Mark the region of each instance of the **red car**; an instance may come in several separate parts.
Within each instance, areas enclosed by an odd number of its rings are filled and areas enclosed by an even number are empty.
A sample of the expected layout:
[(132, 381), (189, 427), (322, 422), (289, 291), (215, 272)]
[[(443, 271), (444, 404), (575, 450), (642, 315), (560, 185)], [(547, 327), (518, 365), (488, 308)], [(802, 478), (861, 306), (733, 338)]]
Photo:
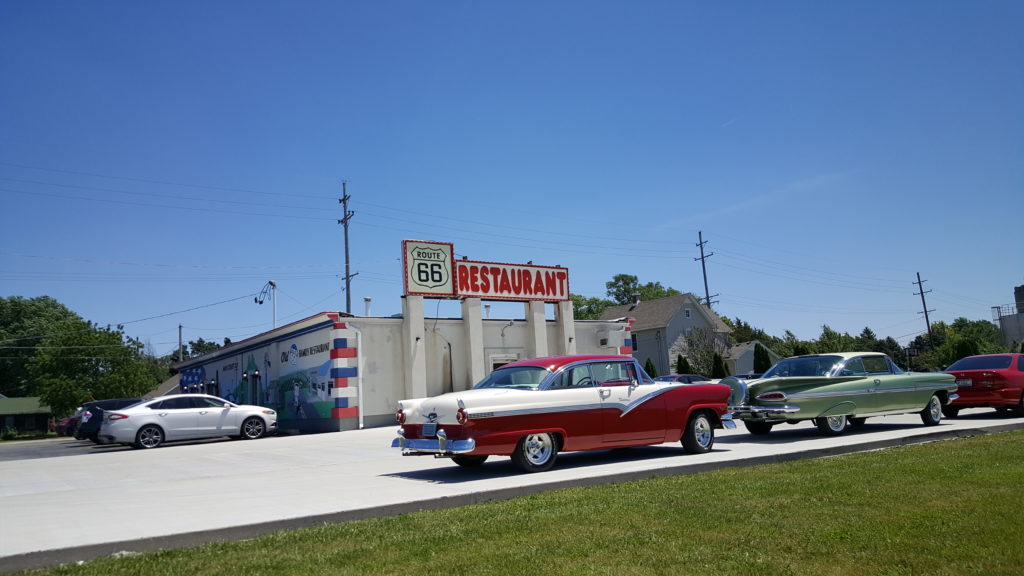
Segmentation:
[(712, 449), (715, 428), (735, 428), (727, 409), (730, 388), (726, 384), (658, 382), (650, 378), (632, 357), (605, 355), (578, 355), (524, 360), (501, 366), (470, 390), (399, 402), (396, 418), (401, 427), (391, 447), (402, 449), (403, 455), (430, 455), (450, 458), (460, 466), (478, 466), (492, 455), (511, 456), (513, 463), (524, 472), (537, 472), (551, 469), (559, 452), (591, 450), (679, 442), (687, 453), (703, 453)]
[(956, 417), (960, 409), (975, 407), (992, 407), (1001, 413), (1013, 413), (1018, 416), (1024, 416), (1024, 354), (1013, 353), (970, 356), (959, 360), (947, 368), (946, 372), (955, 376), (959, 398), (942, 408), (944, 415), (951, 418)]

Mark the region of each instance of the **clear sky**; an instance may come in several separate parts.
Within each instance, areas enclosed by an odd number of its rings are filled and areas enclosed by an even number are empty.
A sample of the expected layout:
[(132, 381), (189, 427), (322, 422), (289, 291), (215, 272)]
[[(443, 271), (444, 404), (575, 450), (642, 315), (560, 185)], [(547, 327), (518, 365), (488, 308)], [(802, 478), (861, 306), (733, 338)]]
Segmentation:
[[(276, 281), (278, 326), (326, 310), (345, 310), (341, 182), (351, 195), (352, 312), (362, 315), (368, 297), (375, 317), (401, 313), (401, 239), (452, 241), (457, 254), (475, 260), (566, 266), (572, 292), (604, 298), (606, 282), (619, 272), (704, 296), (697, 233), (706, 239), (708, 284), (718, 314), (741, 319), (772, 334), (817, 339), (823, 325), (856, 335), (865, 327), (905, 343), (925, 328), (915, 274), (921, 273), (931, 320), (991, 319), (991, 307), (1013, 302), (1013, 287), (1024, 283), (1024, 3), (1017, 0), (951, 1), (610, 2), (104, 1), (0, 0), (0, 296), (52, 296), (89, 321), (119, 325), (162, 355), (175, 349), (180, 323), (185, 339), (238, 340), (272, 328), (273, 305), (252, 302), (267, 280)], [(426, 315), (459, 316), (457, 302), (430, 301)], [(522, 316), (522, 308), (495, 306), (491, 316)]]

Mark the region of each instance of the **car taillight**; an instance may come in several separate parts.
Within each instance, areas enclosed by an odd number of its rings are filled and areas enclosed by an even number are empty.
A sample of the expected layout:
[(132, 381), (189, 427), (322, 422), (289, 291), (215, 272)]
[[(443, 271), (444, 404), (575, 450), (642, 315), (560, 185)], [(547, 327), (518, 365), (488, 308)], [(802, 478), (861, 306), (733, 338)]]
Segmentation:
[(774, 391), (761, 394), (755, 398), (759, 401), (784, 401), (787, 399), (787, 395), (780, 391)]
[(124, 414), (114, 413), (109, 413), (106, 417), (106, 421), (114, 421), (122, 419), (126, 419), (130, 416)]
[(468, 414), (464, 408), (459, 408), (456, 414), (456, 418), (457, 422), (461, 425), (465, 425), (468, 420)]
[(399, 409), (395, 415), (396, 422), (401, 425), (405, 423), (406, 419), (406, 415), (403, 409)]

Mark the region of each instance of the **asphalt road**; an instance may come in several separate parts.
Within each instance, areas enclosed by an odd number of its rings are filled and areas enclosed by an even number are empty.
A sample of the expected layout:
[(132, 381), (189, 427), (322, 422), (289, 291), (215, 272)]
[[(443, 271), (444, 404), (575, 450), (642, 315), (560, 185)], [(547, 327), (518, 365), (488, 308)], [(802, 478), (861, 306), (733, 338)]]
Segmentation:
[[(718, 431), (715, 449), (709, 454), (687, 455), (677, 443), (623, 450), (560, 454), (554, 469), (540, 474), (519, 474), (507, 458), (493, 458), (478, 469), (463, 469), (442, 458), (404, 457), (390, 447), (394, 427), (244, 441), (221, 440), (169, 445), (146, 451), (96, 445), (67, 439), (0, 443), (0, 572), (85, 560), (120, 552), (191, 546), (211, 541), (247, 538), (279, 530), (511, 498), (571, 486), (608, 484), (652, 477), (695, 473), (720, 468), (825, 456), (1024, 428), (1024, 418), (999, 417), (993, 410), (976, 409), (934, 427), (923, 426), (918, 415), (872, 418), (865, 427), (838, 437), (822, 437), (810, 423), (776, 427), (768, 437), (753, 437), (740, 425), (736, 431)], [(117, 522), (88, 521), (101, 518), (117, 518)]]

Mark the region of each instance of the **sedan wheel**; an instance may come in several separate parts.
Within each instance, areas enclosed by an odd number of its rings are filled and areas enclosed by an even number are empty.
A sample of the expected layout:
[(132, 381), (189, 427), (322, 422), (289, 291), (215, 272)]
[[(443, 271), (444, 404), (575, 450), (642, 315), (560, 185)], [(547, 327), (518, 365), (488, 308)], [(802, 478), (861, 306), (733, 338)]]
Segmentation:
[(241, 428), (242, 438), (247, 439), (257, 439), (264, 435), (265, 429), (265, 425), (262, 419), (258, 417), (250, 417), (244, 421)]
[(689, 421), (682, 437), (682, 444), (686, 452), (693, 454), (705, 453), (711, 451), (714, 441), (714, 428), (706, 413), (701, 412), (692, 416)]
[(549, 470), (554, 464), (558, 450), (557, 442), (551, 433), (531, 433), (521, 439), (511, 457), (514, 465), (525, 472), (539, 472)]
[(137, 433), (135, 443), (132, 445), (136, 448), (149, 449), (158, 447), (163, 441), (163, 431), (157, 425), (145, 425)]
[(933, 395), (929, 401), (925, 409), (920, 413), (922, 420), (925, 425), (932, 426), (939, 424), (942, 417), (942, 403), (937, 395)]
[(820, 432), (826, 435), (831, 436), (839, 435), (845, 432), (847, 425), (847, 418), (844, 414), (839, 416), (834, 416), (822, 417), (815, 420), (815, 422)]

